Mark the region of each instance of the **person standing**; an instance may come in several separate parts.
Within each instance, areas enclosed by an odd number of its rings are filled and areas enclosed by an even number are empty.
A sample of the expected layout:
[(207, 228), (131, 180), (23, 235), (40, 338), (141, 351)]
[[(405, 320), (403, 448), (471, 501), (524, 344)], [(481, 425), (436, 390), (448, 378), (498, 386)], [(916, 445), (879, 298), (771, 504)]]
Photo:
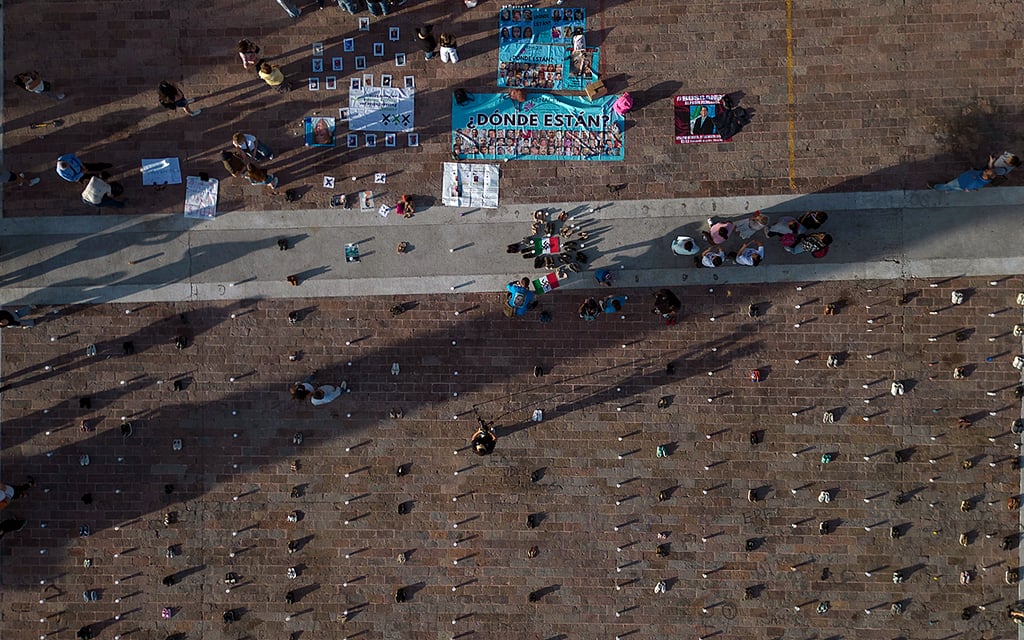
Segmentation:
[(424, 52), (425, 60), (429, 60), (434, 57), (437, 44), (432, 32), (433, 26), (430, 24), (426, 24), (422, 28), (418, 27), (415, 30), (417, 44)]
[(237, 155), (239, 154), (229, 151), (221, 151), (221, 160), (223, 165), (233, 178), (242, 176), (245, 171), (246, 165), (244, 161)]
[(19, 187), (34, 186), (40, 182), (40, 178), (36, 177), (29, 179), (24, 172), (12, 172), (0, 166), (0, 183), (6, 184), (10, 182), (15, 182)]
[(479, 429), (474, 434), (471, 440), (471, 444), (475, 453), (480, 456), (488, 455), (492, 453), (496, 445), (496, 436), (488, 423), (478, 416)]
[(46, 96), (58, 101), (65, 99), (65, 93), (51, 93), (51, 84), (47, 81), (43, 80), (38, 72), (34, 71), (28, 71), (14, 76), (14, 83), (28, 92)]
[(439, 46), (440, 58), (442, 63), (450, 63), (454, 64), (458, 62), (459, 58), (457, 50), (457, 42), (455, 36), (447, 32), (442, 32), (439, 37)]
[(365, 0), (337, 0), (338, 6), (353, 15), (363, 10), (366, 7)]
[(253, 42), (247, 39), (243, 39), (238, 42), (237, 47), (238, 54), (241, 59), (243, 65), (243, 69), (247, 69), (258, 66), (259, 60), (260, 47)]
[(172, 84), (166, 81), (162, 81), (158, 87), (159, 101), (160, 105), (169, 110), (173, 110), (180, 108), (187, 114), (193, 117), (201, 114), (201, 109), (192, 109), (188, 106), (195, 101), (192, 99), (186, 98), (179, 88)]
[(529, 309), (536, 305), (534, 293), (529, 290), (530, 282), (525, 276), (522, 280), (509, 282), (506, 286), (506, 298), (504, 311), (509, 317), (520, 316), (524, 316)]
[(968, 192), (977, 191), (988, 185), (996, 176), (995, 170), (991, 168), (986, 168), (982, 170), (968, 170), (946, 183), (936, 184), (928, 183), (930, 188), (937, 191), (963, 191)]
[(112, 186), (99, 177), (93, 176), (89, 181), (81, 196), (84, 203), (98, 207), (108, 206), (119, 208), (124, 207), (124, 202), (115, 199)]
[(654, 304), (652, 312), (661, 316), (665, 321), (666, 325), (674, 325), (676, 322), (677, 315), (681, 307), (681, 303), (677, 296), (671, 291), (667, 289), (661, 289), (655, 293)]
[(286, 92), (291, 90), (291, 86), (278, 66), (264, 62), (259, 65), (258, 75), (267, 85), (281, 92)]
[(276, 0), (279, 5), (286, 11), (291, 18), (296, 19), (300, 17), (301, 13), (300, 9), (290, 0)]
[(254, 161), (258, 162), (262, 162), (273, 159), (274, 153), (254, 135), (242, 132), (238, 132), (233, 135), (232, 141), (233, 145)]
[(833, 240), (832, 236), (826, 233), (818, 232), (817, 233), (803, 234), (797, 237), (797, 241), (795, 245), (791, 247), (783, 246), (786, 251), (795, 255), (806, 252), (811, 253), (814, 258), (823, 258), (828, 252)]
[(103, 170), (111, 168), (113, 165), (106, 163), (84, 163), (73, 153), (69, 153), (58, 157), (56, 164), (56, 171), (59, 176), (66, 181), (71, 183), (80, 182), (85, 178), (97, 175)]

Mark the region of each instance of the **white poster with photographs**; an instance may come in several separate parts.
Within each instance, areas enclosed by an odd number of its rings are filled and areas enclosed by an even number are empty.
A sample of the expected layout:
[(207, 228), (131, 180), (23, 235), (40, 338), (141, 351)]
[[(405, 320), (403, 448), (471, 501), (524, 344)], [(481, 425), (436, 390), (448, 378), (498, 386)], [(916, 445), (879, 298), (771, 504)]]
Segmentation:
[(494, 209), (498, 208), (499, 190), (499, 165), (484, 164), (454, 163), (444, 163), (442, 201), (445, 206), (490, 208)]
[(396, 87), (381, 87), (367, 86), (364, 82), (361, 86), (351, 85), (349, 93), (349, 129), (359, 131), (400, 132), (411, 132), (414, 128), (414, 98), (415, 90)]

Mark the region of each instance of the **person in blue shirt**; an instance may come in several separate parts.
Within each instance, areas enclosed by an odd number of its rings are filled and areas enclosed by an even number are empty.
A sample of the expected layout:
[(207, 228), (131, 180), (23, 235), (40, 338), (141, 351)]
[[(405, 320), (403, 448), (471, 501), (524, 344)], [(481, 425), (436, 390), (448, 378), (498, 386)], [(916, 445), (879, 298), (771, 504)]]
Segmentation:
[(624, 302), (628, 300), (628, 296), (617, 296), (611, 295), (604, 298), (602, 302), (602, 308), (605, 314), (612, 314), (620, 311)]
[(506, 305), (508, 308), (507, 315), (524, 316), (529, 308), (532, 308), (535, 304), (534, 300), (535, 296), (533, 292), (529, 290), (530, 282), (528, 278), (525, 277), (518, 281), (513, 281), (507, 284), (506, 288), (507, 292)]
[(929, 184), (930, 188), (939, 191), (976, 191), (988, 185), (996, 176), (995, 170), (989, 168), (982, 170), (972, 170), (966, 171), (947, 183), (935, 184)]
[(86, 178), (89, 178), (100, 175), (99, 172), (112, 167), (110, 163), (84, 163), (73, 153), (69, 153), (61, 156), (57, 159), (56, 166), (56, 172), (64, 180), (72, 183), (79, 182)]

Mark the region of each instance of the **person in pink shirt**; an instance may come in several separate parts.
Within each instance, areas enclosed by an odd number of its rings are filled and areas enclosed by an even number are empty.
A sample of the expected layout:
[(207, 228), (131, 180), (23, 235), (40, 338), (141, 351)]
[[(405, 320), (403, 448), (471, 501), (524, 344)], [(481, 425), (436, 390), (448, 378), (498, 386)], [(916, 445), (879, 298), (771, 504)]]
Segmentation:
[(711, 217), (708, 221), (710, 232), (701, 232), (704, 239), (713, 245), (718, 245), (723, 243), (731, 237), (735, 229), (735, 225), (730, 222), (723, 222), (715, 223)]

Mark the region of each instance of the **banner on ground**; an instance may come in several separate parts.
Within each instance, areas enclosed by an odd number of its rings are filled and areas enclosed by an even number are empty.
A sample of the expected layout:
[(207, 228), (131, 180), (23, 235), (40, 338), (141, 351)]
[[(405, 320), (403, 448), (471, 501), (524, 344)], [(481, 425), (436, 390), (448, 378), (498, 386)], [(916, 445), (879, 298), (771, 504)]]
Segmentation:
[(216, 209), (219, 191), (219, 181), (213, 177), (205, 180), (198, 176), (186, 176), (186, 192), (184, 206), (184, 217), (200, 219), (214, 219), (216, 215)]
[(703, 94), (701, 95), (683, 95), (674, 97), (675, 127), (675, 143), (680, 144), (705, 143), (716, 143), (724, 141), (717, 132), (713, 120), (724, 94)]
[(349, 121), (348, 125), (350, 130), (393, 132), (413, 132), (414, 122), (414, 89), (408, 88), (366, 86), (364, 82), (357, 87), (353, 85), (349, 92)]
[(453, 163), (445, 162), (443, 169), (442, 201), (445, 206), (464, 207), (498, 208), (499, 184), (499, 168), (495, 165), (483, 164)]
[(530, 94), (525, 103), (517, 103), (504, 94), (473, 94), (472, 99), (461, 106), (452, 99), (452, 151), (458, 159), (588, 160), (601, 161), (620, 161), (624, 159), (623, 117), (615, 113), (612, 106), (618, 96), (609, 96), (591, 101), (583, 97), (559, 96), (547, 94)]
[(594, 79), (593, 72), (597, 67), (597, 49), (591, 49), (586, 57), (589, 69), (584, 68), (586, 75), (569, 83), (570, 72), (574, 71), (571, 60), (573, 33), (586, 33), (586, 10), (578, 8), (560, 8), (506, 7), (499, 12), (499, 57), (498, 86), (504, 88), (535, 88), (556, 90), (573, 89), (568, 84), (586, 84)]

